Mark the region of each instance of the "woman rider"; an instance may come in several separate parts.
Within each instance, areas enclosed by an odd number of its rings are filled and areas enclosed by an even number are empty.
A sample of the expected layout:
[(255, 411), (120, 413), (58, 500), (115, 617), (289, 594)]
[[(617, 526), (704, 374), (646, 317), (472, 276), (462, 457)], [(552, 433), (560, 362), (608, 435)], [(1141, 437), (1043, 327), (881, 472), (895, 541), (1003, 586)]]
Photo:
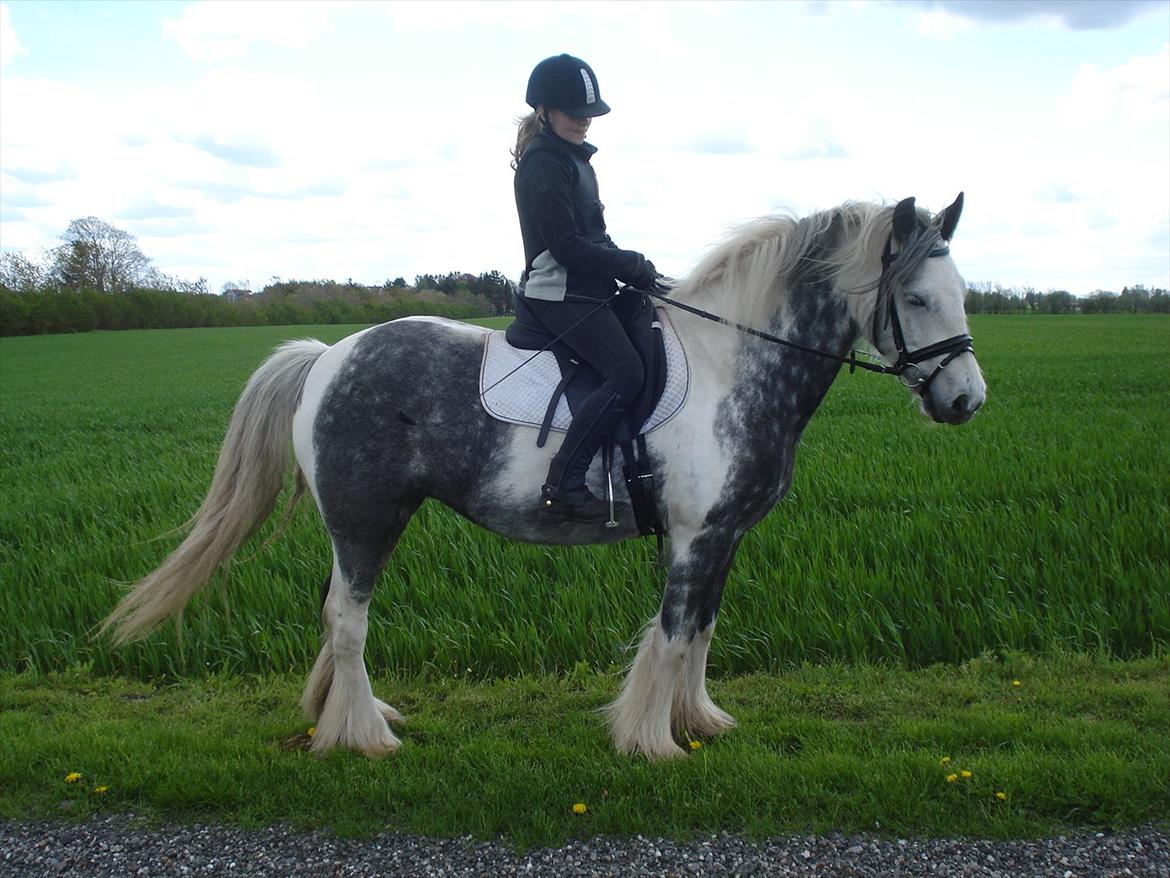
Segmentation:
[(592, 118), (609, 112), (610, 108), (602, 99), (591, 67), (579, 58), (564, 54), (541, 60), (530, 75), (525, 102), (534, 110), (521, 121), (514, 153), (515, 192), (526, 262), (519, 290), (529, 313), (604, 377), (601, 386), (581, 403), (553, 460), (542, 493), (540, 515), (548, 520), (596, 523), (608, 518), (608, 504), (585, 487), (585, 476), (592, 459), (638, 393), (643, 379), (643, 365), (624, 327), (643, 307), (645, 296), (630, 292), (616, 297), (616, 278), (638, 289), (651, 289), (658, 275), (653, 264), (639, 252), (619, 249), (607, 234), (596, 177), (590, 161), (597, 148), (584, 142)]

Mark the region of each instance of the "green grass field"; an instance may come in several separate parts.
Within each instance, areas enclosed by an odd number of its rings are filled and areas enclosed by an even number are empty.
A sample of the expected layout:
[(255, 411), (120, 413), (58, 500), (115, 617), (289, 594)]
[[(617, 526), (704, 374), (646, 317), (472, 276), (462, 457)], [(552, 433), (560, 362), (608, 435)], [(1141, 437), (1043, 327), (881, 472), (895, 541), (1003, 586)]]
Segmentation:
[(842, 375), (806, 434), (791, 495), (744, 542), (730, 579), (712, 652), (712, 694), (742, 725), (672, 765), (652, 764), (615, 755), (596, 709), (615, 696), (630, 642), (659, 603), (650, 541), (605, 548), (554, 549), (506, 543), (433, 504), (424, 507), (399, 545), (373, 601), (367, 656), (376, 693), (408, 714), (400, 752), (377, 763), (348, 752), (310, 759), (295, 700), (318, 646), (317, 587), (330, 563), (324, 531), (307, 506), (278, 543), (246, 549), (218, 587), (196, 601), (182, 624), (115, 653), (90, 635), (128, 581), (147, 573), (177, 542), (172, 534), (202, 499), (231, 408), (248, 375), (279, 340), (311, 334), (331, 343), (357, 327), (202, 329), (0, 339), (0, 760), (0, 819), (124, 810), (170, 819), (223, 820), (251, 826), (277, 822), (365, 834), (389, 828), (547, 844), (589, 834), (742, 832), (754, 835), (828, 830), (1005, 837), (1163, 821), (1170, 810), (1170, 535), (1170, 321), (1160, 317), (974, 318), (972, 328), (991, 394), (984, 412), (962, 429), (929, 425), (891, 379)]
[[(895, 381), (869, 375), (841, 376), (804, 436), (791, 493), (744, 542), (732, 572), (711, 654), (712, 676), (779, 670), (804, 661), (891, 661), (913, 666), (954, 662), (996, 650), (1093, 652), (1124, 658), (1163, 654), (1170, 637), (1170, 322), (1161, 317), (985, 317), (972, 320), (977, 349), (989, 386), (988, 404), (971, 425), (942, 428), (923, 420)], [(58, 671), (80, 666), (145, 678), (223, 671), (264, 673), (307, 669), (317, 649), (317, 588), (329, 565), (329, 548), (314, 510), (305, 505), (291, 530), (274, 545), (242, 551), (224, 587), (194, 602), (178, 641), (173, 627), (118, 653), (88, 635), (115, 602), (122, 583), (146, 574), (178, 541), (164, 533), (180, 525), (201, 501), (233, 403), (247, 377), (278, 341), (311, 333), (331, 343), (356, 327), (258, 328), (103, 333), (0, 340), (0, 467), (4, 483), (0, 523), (0, 617), (21, 622), (0, 627), (0, 669)], [(605, 548), (560, 549), (508, 543), (429, 503), (419, 513), (393, 556), (373, 601), (367, 657), (372, 668), (396, 674), (460, 674), (483, 678), (617, 666), (660, 597), (649, 540)]]

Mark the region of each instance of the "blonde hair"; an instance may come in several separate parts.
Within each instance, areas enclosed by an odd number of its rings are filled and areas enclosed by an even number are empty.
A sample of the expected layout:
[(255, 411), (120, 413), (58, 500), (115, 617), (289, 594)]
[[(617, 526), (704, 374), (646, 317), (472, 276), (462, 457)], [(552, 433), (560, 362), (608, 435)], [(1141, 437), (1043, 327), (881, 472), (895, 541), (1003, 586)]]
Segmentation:
[(547, 115), (542, 106), (524, 116), (516, 118), (516, 122), (518, 126), (516, 145), (510, 152), (512, 159), (510, 165), (513, 170), (517, 170), (520, 159), (526, 147), (544, 128), (547, 123)]

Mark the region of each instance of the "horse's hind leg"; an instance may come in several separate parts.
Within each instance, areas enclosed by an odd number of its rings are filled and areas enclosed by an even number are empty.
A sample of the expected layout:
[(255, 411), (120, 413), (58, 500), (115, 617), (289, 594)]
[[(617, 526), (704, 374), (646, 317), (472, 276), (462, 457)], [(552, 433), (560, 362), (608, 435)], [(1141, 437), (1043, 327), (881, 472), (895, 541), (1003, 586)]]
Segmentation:
[(382, 755), (397, 748), (400, 742), (387, 725), (387, 721), (402, 721), (401, 713), (374, 697), (364, 662), (364, 650), (368, 621), (368, 607), (374, 584), (409, 515), (405, 513), (396, 524), (393, 534), (384, 534), (375, 542), (334, 541), (334, 562), (322, 615), (324, 630), (322, 646), (301, 701), (306, 714), (317, 725), (311, 748), (319, 754), (338, 746), (358, 750), (370, 756)]

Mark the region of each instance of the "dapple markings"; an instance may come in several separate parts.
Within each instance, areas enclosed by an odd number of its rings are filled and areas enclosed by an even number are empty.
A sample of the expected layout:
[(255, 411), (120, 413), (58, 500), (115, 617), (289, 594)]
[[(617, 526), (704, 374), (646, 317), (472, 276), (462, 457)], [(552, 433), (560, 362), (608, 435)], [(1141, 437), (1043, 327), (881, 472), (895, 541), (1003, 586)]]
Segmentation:
[[(387, 558), (423, 498), (434, 498), (483, 527), (514, 539), (551, 544), (598, 544), (638, 535), (629, 518), (618, 527), (543, 524), (535, 512), (540, 485), (561, 434), (538, 450), (535, 428), (502, 423), (487, 416), (478, 400), (478, 375), (485, 330), (443, 320), (408, 317), (362, 331), (330, 347), (314, 341), (289, 342), (278, 349), (251, 378), (234, 412), (209, 492), (186, 540), (127, 596), (105, 622), (120, 642), (142, 636), (166, 617), (177, 613), (270, 513), (280, 489), (291, 438), (300, 486), (312, 491), (333, 545), (334, 562), (322, 615), (324, 638), (301, 703), (318, 728), (312, 747), (320, 753), (339, 746), (378, 756), (401, 745), (388, 726), (402, 715), (373, 695), (363, 657), (370, 596)], [(841, 364), (677, 312), (672, 316), (692, 371), (689, 397), (677, 416), (647, 436), (659, 488), (660, 515), (669, 532), (668, 579), (659, 611), (646, 630), (617, 700), (607, 710), (616, 748), (662, 759), (684, 755), (675, 738), (725, 732), (735, 721), (711, 701), (705, 685), (706, 658), (728, 572), (741, 539), (789, 489), (800, 435), (834, 380)], [(933, 219), (907, 199), (896, 207), (852, 203), (805, 218), (771, 217), (742, 228), (708, 256), (673, 296), (838, 357), (863, 337), (890, 363), (896, 358), (889, 320), (874, 311), (892, 300), (910, 350), (965, 333), (964, 283), (941, 242), (950, 239), (961, 208), (961, 199)], [(973, 354), (967, 350), (938, 372), (919, 404), (935, 421), (959, 424), (969, 420), (983, 403), (986, 388)], [(883, 273), (881, 256), (887, 242), (899, 255)], [(928, 375), (944, 359), (940, 354), (919, 364)], [(595, 461), (589, 481), (600, 492), (600, 470)]]

